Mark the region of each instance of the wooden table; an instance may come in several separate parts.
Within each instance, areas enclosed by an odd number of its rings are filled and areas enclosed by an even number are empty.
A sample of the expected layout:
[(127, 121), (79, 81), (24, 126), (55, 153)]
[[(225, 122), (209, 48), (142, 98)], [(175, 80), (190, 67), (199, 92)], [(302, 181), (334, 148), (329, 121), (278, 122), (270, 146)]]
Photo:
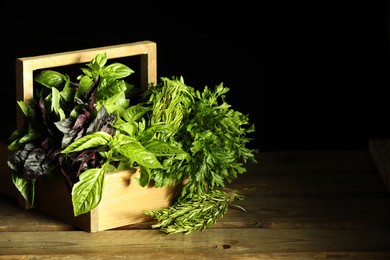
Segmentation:
[(34, 209), (26, 210), (18, 207), (16, 201), (5, 196), (0, 196), (0, 259), (121, 259), (125, 258), (136, 259), (265, 259), (390, 259), (390, 196), (369, 152), (364, 150), (354, 151), (305, 151), (263, 152), (258, 155), (258, 164), (247, 165), (248, 172), (240, 176), (230, 187), (240, 189), (247, 187), (246, 200), (237, 202), (246, 212), (232, 208), (213, 228), (188, 234), (167, 235), (159, 231), (150, 228), (151, 223), (144, 223), (96, 233), (87, 233)]

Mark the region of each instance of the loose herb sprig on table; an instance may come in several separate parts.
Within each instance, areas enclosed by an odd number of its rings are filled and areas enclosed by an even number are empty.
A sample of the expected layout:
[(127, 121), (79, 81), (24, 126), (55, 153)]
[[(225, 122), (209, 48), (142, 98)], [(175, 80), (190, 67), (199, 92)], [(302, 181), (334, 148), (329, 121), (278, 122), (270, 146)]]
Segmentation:
[(101, 198), (104, 181), (104, 173), (138, 166), (141, 171), (139, 183), (143, 187), (152, 183), (157, 187), (184, 182), (183, 188), (175, 203), (167, 209), (151, 210), (144, 212), (159, 222), (152, 226), (168, 233), (189, 232), (209, 227), (225, 214), (230, 202), (244, 198), (240, 194), (228, 192), (225, 186), (246, 171), (245, 162), (256, 162), (254, 155), (258, 150), (247, 148), (250, 133), (254, 132), (254, 125), (249, 123), (249, 117), (233, 109), (224, 100), (229, 89), (220, 84), (214, 88), (206, 87), (201, 91), (186, 85), (182, 77), (165, 78), (161, 77), (158, 83), (150, 86), (140, 94), (135, 86), (123, 80), (134, 72), (125, 65), (118, 63), (106, 64), (108, 60), (105, 54), (99, 54), (81, 69), (82, 73), (74, 83), (69, 76), (55, 71), (44, 70), (35, 77), (36, 87), (33, 101), (29, 103), (17, 101), (25, 116), (25, 124), (22, 129), (17, 129), (10, 137), (9, 150), (14, 152), (7, 162), (13, 172), (13, 180), (15, 185), (30, 204), (34, 205), (35, 183), (36, 179), (46, 176), (60, 176), (64, 177), (72, 195), (73, 208), (75, 216), (88, 212), (98, 205)]
[(186, 198), (185, 200), (179, 200), (169, 208), (164, 208), (156, 210), (147, 210), (145, 213), (159, 222), (151, 226), (154, 228), (158, 228), (162, 231), (169, 234), (180, 233), (190, 233), (194, 231), (201, 231), (212, 226), (227, 213), (229, 207), (234, 201), (246, 199), (245, 197), (237, 191), (216, 189), (209, 192), (200, 194), (195, 194)]

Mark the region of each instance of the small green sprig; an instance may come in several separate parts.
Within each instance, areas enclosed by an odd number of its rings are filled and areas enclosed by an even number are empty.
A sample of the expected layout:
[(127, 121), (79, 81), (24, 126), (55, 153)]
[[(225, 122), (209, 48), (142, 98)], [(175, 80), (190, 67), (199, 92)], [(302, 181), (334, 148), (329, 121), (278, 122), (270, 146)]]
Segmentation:
[[(155, 210), (149, 210), (145, 211), (145, 214), (158, 221), (156, 224), (152, 225), (152, 228), (158, 228), (162, 231), (168, 234), (181, 233), (187, 234), (197, 230), (201, 231), (212, 226), (227, 213), (229, 205), (231, 205), (234, 201), (246, 199), (245, 197), (237, 191), (225, 189), (217, 189), (206, 193), (193, 195), (179, 200), (169, 208), (163, 208)], [(241, 206), (235, 206), (243, 210), (244, 210)]]

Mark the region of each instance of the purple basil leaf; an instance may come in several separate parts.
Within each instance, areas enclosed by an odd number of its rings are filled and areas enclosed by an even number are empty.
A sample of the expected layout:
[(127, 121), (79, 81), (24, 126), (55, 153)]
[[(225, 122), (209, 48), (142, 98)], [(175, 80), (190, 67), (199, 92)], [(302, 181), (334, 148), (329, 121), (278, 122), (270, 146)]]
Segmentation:
[(29, 154), (25, 161), (23, 174), (24, 178), (28, 180), (33, 179), (49, 174), (49, 165), (47, 161), (45, 160), (46, 156), (46, 152), (41, 148), (34, 148)]
[(29, 143), (25, 145), (23, 149), (17, 151), (10, 156), (7, 162), (8, 166), (13, 170), (16, 172), (22, 172), (23, 170), (25, 161), (31, 151), (37, 147), (32, 143)]
[(86, 132), (86, 134), (90, 134), (99, 131), (103, 131), (108, 133), (112, 136), (114, 132), (114, 128), (110, 125), (115, 122), (116, 118), (115, 114), (110, 115), (107, 110), (103, 107), (98, 111), (98, 112), (96, 117), (89, 126)]

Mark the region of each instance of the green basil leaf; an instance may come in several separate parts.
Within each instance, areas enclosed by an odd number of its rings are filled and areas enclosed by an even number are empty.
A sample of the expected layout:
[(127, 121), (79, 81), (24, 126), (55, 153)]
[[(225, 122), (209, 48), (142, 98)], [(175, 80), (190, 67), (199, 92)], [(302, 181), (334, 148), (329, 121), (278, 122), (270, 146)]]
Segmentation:
[(111, 96), (102, 102), (102, 103), (104, 106), (113, 105), (117, 105), (123, 107), (127, 107), (129, 104), (128, 98), (127, 100), (124, 92), (120, 92)]
[(152, 110), (152, 108), (150, 107), (145, 107), (141, 105), (143, 104), (137, 104), (132, 106), (131, 106), (125, 110), (123, 114), (122, 115), (123, 119), (127, 121), (136, 121), (138, 120), (145, 115), (145, 113)]
[(118, 79), (126, 77), (134, 73), (134, 71), (128, 67), (120, 63), (113, 63), (103, 68), (100, 74), (101, 74), (102, 77), (112, 77), (116, 79)]
[(135, 137), (138, 130), (138, 124), (135, 122), (125, 122), (122, 120), (118, 120), (114, 123), (113, 127), (114, 127), (119, 130), (122, 131), (127, 134), (131, 137)]
[(85, 171), (81, 174), (78, 182), (73, 186), (72, 191), (72, 200), (74, 215), (77, 216), (88, 212), (95, 208), (100, 202), (103, 190), (104, 176), (104, 171), (100, 168), (93, 168)]
[(32, 141), (33, 140), (34, 140), (40, 136), (41, 136), (41, 133), (35, 130), (35, 129), (30, 122), (28, 130), (28, 133), (24, 135), (24, 136), (19, 139), (19, 143), (27, 143)]
[(141, 178), (137, 179), (138, 183), (141, 187), (144, 187), (149, 184), (150, 180), (150, 169), (141, 165), (140, 168), (140, 177)]
[(20, 107), (23, 113), (26, 117), (33, 118), (33, 117), (35, 113), (33, 108), (27, 103), (23, 101), (17, 101), (18, 106)]
[(68, 78), (64, 75), (58, 72), (50, 70), (44, 70), (34, 77), (34, 80), (39, 83), (48, 88), (53, 88), (51, 87), (57, 88), (61, 87), (65, 82), (67, 79)]
[[(123, 94), (127, 92), (128, 88), (124, 80), (116, 80), (116, 79), (112, 77), (107, 77), (109, 78), (101, 78), (101, 80), (99, 84), (97, 95), (98, 100), (104, 100), (109, 98), (115, 95), (120, 93)], [(123, 103), (123, 107), (127, 107), (128, 105), (128, 101), (127, 103)], [(125, 101), (127, 99), (123, 98), (124, 102)]]
[(163, 167), (157, 159), (154, 154), (143, 147), (141, 143), (137, 142), (131, 142), (123, 145), (119, 147), (117, 147), (117, 151), (128, 158), (136, 162), (140, 165), (153, 169), (154, 168), (163, 168)]
[(23, 179), (25, 178), (20, 177), (15, 173), (13, 173), (12, 176), (12, 180), (15, 186), (21, 194), (26, 201), (32, 206), (34, 206), (35, 192), (35, 179), (29, 180)]
[[(60, 114), (60, 110), (62, 110), (60, 105), (61, 97), (59, 90), (55, 88), (52, 88), (51, 103), (51, 111), (56, 112), (54, 113), (58, 115)], [(61, 118), (61, 120), (64, 120), (66, 118)]]
[(101, 70), (105, 65), (108, 59), (106, 53), (100, 53), (95, 56), (87, 66), (91, 68), (94, 73), (93, 73), (95, 76), (100, 73)]
[(60, 93), (61, 96), (65, 101), (70, 102), (73, 100), (75, 92), (74, 88), (71, 87), (71, 83), (69, 77), (68, 78), (66, 82), (64, 87)]
[(77, 90), (75, 94), (75, 97), (80, 98), (82, 99), (87, 91), (93, 83), (93, 80), (88, 76), (84, 76), (80, 79), (79, 84), (79, 88), (78, 86)]
[(78, 152), (83, 150), (100, 146), (107, 145), (110, 141), (113, 138), (108, 133), (104, 132), (96, 132), (82, 137), (76, 140), (68, 146), (63, 150), (60, 152), (64, 154), (74, 152)]
[[(81, 70), (85, 75), (86, 76), (90, 77), (91, 78), (93, 77), (92, 72), (92, 70), (88, 68), (80, 68)], [(84, 75), (81, 75), (76, 78), (80, 80), (83, 76)]]

